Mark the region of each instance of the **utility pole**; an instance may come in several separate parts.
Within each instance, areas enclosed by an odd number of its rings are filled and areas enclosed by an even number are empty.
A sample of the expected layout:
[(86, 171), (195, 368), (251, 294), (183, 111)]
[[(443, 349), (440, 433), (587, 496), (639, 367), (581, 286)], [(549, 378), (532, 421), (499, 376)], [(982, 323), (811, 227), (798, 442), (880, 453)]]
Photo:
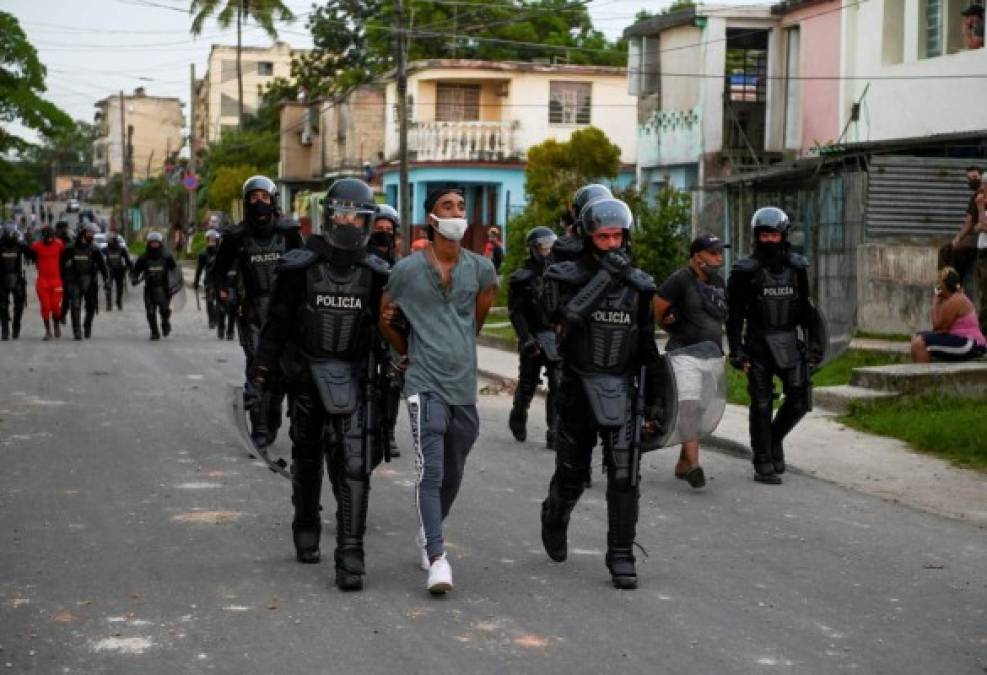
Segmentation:
[(122, 176), (121, 185), (121, 231), (117, 233), (129, 237), (131, 233), (128, 226), (129, 183), (128, 170), (128, 147), (126, 130), (125, 111), (125, 99), (123, 89), (119, 93), (120, 115), (121, 153)]
[[(188, 173), (194, 176), (196, 169), (196, 158), (195, 127), (196, 123), (195, 112), (196, 87), (195, 84), (195, 67), (193, 62), (190, 66), (190, 99), (189, 116), (190, 124)], [(197, 190), (189, 190), (188, 213), (188, 223), (196, 223)]]
[(239, 0), (237, 8), (237, 42), (236, 63), (238, 87), (238, 118), (237, 128), (242, 130), (243, 116), (243, 79), (241, 59), (242, 45), (242, 23), (245, 13), (244, 0)]
[(399, 131), (399, 209), (402, 233), (402, 253), (406, 255), (410, 252), (411, 225), (411, 208), (409, 191), (408, 140), (407, 79), (407, 63), (408, 37), (404, 25), (403, 0), (395, 0), (397, 39), (397, 73), (396, 86), (398, 101)]

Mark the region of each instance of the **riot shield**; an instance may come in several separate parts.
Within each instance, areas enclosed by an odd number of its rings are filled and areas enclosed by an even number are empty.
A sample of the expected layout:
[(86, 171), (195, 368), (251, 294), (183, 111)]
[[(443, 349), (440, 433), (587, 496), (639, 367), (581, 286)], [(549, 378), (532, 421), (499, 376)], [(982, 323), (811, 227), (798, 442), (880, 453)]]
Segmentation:
[(818, 367), (823, 366), (842, 355), (849, 347), (852, 336), (852, 329), (850, 325), (838, 325), (830, 321), (821, 309), (812, 305), (813, 316), (810, 324), (803, 332), (803, 340), (810, 349), (814, 343), (819, 345), (823, 348), (822, 360)]
[(260, 457), (271, 471), (291, 480), (292, 478), (288, 462), (282, 458), (273, 459), (269, 453), (269, 447), (258, 447), (250, 437), (248, 420), (249, 414), (247, 410), (244, 398), (244, 390), (242, 386), (233, 385), (229, 388), (227, 409), (230, 414), (241, 445), (250, 457)]
[(174, 312), (183, 310), (186, 303), (186, 294), (182, 266), (179, 262), (168, 274), (168, 292), (171, 299), (171, 308)]
[(662, 357), (664, 372), (661, 400), (663, 407), (662, 429), (659, 433), (642, 441), (642, 450), (652, 450), (706, 437), (717, 427), (726, 407), (726, 382), (723, 356), (719, 347), (711, 342), (704, 342), (667, 352)]

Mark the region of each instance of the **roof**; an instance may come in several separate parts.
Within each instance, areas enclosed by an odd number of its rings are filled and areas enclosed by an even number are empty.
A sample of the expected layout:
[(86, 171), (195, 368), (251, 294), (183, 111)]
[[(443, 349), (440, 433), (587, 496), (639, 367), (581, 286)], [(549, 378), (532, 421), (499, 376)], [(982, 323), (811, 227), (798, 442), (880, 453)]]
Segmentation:
[(819, 4), (834, 1), (832, 0), (783, 0), (771, 6), (770, 10), (773, 15), (781, 15), (789, 12)]
[[(184, 103), (179, 97), (163, 96), (156, 96), (144, 94), (140, 95), (128, 94), (124, 94), (124, 100), (149, 100), (172, 101), (177, 102), (180, 107), (184, 107)], [(93, 107), (100, 107), (111, 101), (115, 101), (119, 99), (119, 94), (114, 94), (105, 97), (95, 102)]]
[[(626, 67), (608, 66), (559, 64), (536, 63), (511, 61), (493, 61), (462, 59), (425, 59), (413, 61), (408, 64), (408, 74), (433, 69), (458, 69), (485, 70), (505, 72), (525, 72), (548, 73), (580, 74), (595, 75), (626, 76)], [(394, 75), (392, 70), (388, 77)]]
[(692, 24), (697, 14), (695, 5), (685, 9), (640, 20), (624, 30), (623, 38), (637, 37), (656, 34), (668, 28)]

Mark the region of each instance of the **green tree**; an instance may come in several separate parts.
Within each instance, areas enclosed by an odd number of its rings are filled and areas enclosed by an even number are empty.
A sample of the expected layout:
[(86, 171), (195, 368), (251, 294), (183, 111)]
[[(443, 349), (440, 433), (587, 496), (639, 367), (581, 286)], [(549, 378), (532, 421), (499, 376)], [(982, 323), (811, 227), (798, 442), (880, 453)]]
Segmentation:
[(245, 164), (244, 165), (224, 166), (219, 168), (214, 179), (207, 190), (207, 205), (211, 208), (228, 212), (233, 202), (240, 199), (243, 183), (251, 176), (261, 173), (256, 166)]
[[(539, 59), (581, 64), (622, 65), (626, 62), (626, 45), (622, 40), (612, 44), (593, 25), (584, 3), (574, 3), (567, 0), (518, 0), (492, 3), (485, 0), (460, 0), (448, 4), (421, 0), (405, 0), (404, 20), (410, 38), (409, 59), (459, 58), (470, 59), (528, 61)], [(313, 36), (315, 50), (293, 61), (292, 73), (302, 88), (312, 96), (337, 94), (370, 80), (395, 66), (395, 3), (391, 0), (329, 0), (311, 13), (307, 25)]]
[(192, 0), (189, 11), (193, 16), (190, 34), (197, 36), (201, 34), (206, 19), (214, 15), (218, 24), (223, 28), (228, 28), (235, 20), (237, 31), (237, 41), (236, 64), (238, 87), (238, 119), (242, 124), (243, 116), (243, 83), (241, 63), (242, 37), (242, 24), (252, 18), (273, 39), (277, 38), (277, 31), (275, 27), (275, 20), (292, 21), (295, 17), (288, 7), (280, 0)]
[[(16, 122), (35, 131), (43, 138), (50, 139), (73, 130), (72, 120), (56, 106), (41, 96), (46, 90), (45, 80), (46, 70), (39, 60), (35, 49), (27, 39), (17, 19), (10, 13), (0, 11), (0, 119), (5, 125)], [(0, 126), (0, 199), (7, 200), (22, 197), (41, 190), (42, 186), (30, 178), (30, 171), (25, 164), (14, 162), (10, 157), (28, 152), (32, 144)]]
[(145, 181), (137, 190), (137, 200), (141, 202), (150, 201), (167, 210), (168, 223), (181, 222), (183, 215), (183, 208), (187, 199), (187, 194), (183, 186), (165, 175), (161, 175)]
[(616, 197), (626, 202), (634, 215), (635, 225), (631, 235), (634, 264), (651, 274), (659, 284), (672, 272), (685, 264), (688, 256), (688, 247), (691, 228), (691, 199), (688, 193), (665, 185), (657, 194), (645, 194), (632, 187), (615, 193)]

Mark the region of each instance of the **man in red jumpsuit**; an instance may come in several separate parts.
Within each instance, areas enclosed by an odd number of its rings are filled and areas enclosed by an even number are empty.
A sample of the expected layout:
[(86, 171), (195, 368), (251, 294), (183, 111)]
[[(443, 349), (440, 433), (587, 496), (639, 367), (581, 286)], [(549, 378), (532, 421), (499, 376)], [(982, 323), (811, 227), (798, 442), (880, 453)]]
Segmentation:
[(62, 302), (63, 288), (60, 270), (60, 258), (65, 244), (54, 236), (54, 231), (49, 223), (42, 227), (42, 239), (32, 244), (31, 248), (36, 257), (36, 265), (38, 274), (36, 288), (41, 308), (41, 312), (46, 331), (44, 340), (50, 340), (52, 336), (52, 326), (56, 338), (61, 336), (59, 321)]

